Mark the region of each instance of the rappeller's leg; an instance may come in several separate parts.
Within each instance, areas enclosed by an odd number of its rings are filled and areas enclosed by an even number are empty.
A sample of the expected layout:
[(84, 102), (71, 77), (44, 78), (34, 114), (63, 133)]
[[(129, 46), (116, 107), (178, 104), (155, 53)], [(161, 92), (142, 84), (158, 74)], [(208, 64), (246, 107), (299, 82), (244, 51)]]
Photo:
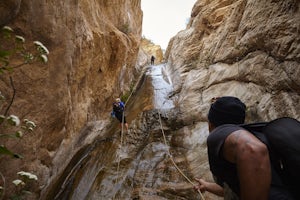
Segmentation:
[(126, 130), (128, 131), (128, 123), (125, 123)]
[[(127, 124), (126, 119), (123, 111), (122, 116), (122, 122), (120, 123), (124, 122), (123, 123), (125, 126), (127, 133), (128, 131), (128, 122)], [(122, 128), (123, 128), (123, 127), (122, 126)]]

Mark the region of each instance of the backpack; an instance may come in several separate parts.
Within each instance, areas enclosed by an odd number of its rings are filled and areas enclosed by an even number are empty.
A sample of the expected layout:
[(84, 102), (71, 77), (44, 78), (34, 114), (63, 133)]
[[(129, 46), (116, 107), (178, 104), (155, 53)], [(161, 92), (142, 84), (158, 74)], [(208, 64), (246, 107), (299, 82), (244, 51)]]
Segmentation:
[(252, 124), (245, 124), (241, 126), (253, 134), (264, 143), (266, 144), (269, 150), (269, 154), (272, 166), (279, 176), (282, 182), (294, 196), (296, 199), (300, 199), (300, 134), (300, 122), (295, 119), (287, 117), (282, 117), (269, 122), (256, 123)]
[(116, 113), (120, 113), (124, 110), (123, 109), (119, 103), (114, 103), (113, 106), (113, 111)]

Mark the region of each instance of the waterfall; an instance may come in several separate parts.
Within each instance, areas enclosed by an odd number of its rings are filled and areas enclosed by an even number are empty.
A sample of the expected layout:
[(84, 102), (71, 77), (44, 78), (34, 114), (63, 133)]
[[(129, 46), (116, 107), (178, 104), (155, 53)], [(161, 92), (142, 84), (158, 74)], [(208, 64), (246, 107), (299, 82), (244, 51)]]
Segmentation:
[[(83, 150), (76, 154), (57, 182), (52, 185), (47, 195), (47, 200), (59, 199), (72, 200), (96, 200), (100, 199), (111, 200), (120, 199), (124, 200), (137, 199), (140, 197), (158, 199), (166, 197), (169, 199), (175, 199), (183, 194), (179, 191), (183, 190), (188, 199), (197, 199), (198, 197), (192, 186), (182, 177), (174, 167), (168, 158), (168, 153), (170, 150), (176, 153), (174, 158), (179, 155), (178, 163), (185, 172), (189, 168), (182, 158), (183, 152), (178, 142), (173, 148), (170, 140), (174, 137), (182, 138), (171, 130), (179, 127), (175, 124), (172, 128), (172, 124), (165, 126), (166, 138), (169, 145), (165, 144), (162, 136), (161, 127), (159, 121), (159, 114), (161, 110), (165, 113), (171, 112), (172, 117), (177, 115), (173, 113), (174, 103), (169, 97), (172, 90), (172, 84), (165, 69), (165, 65), (163, 65), (148, 66), (139, 87), (126, 106), (126, 113), (129, 120), (129, 131), (124, 133), (124, 140), (121, 145), (121, 133), (118, 122), (114, 122), (111, 127), (102, 132), (97, 128), (88, 128), (92, 131), (86, 134), (93, 134), (92, 130), (97, 130), (99, 137), (83, 151)], [(178, 138), (174, 141), (183, 141)], [(165, 114), (164, 120), (168, 120)], [(174, 192), (174, 189), (179, 192)]]
[(165, 71), (165, 67), (164, 63), (159, 65), (155, 65), (150, 67), (146, 73), (146, 74), (152, 78), (152, 84), (154, 92), (153, 99), (154, 108), (157, 109), (162, 109), (162, 110), (166, 109), (170, 109), (174, 107), (174, 105), (173, 101), (169, 98), (169, 94), (172, 92), (173, 88), (169, 77), (166, 70)]

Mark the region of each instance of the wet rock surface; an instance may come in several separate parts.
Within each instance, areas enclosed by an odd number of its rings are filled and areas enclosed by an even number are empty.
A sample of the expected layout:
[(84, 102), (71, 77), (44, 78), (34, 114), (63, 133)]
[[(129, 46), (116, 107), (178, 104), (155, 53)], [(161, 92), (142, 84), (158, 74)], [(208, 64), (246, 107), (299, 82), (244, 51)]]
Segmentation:
[[(163, 81), (157, 82), (158, 77), (163, 78), (162, 70), (164, 65), (148, 67), (141, 85), (133, 96), (126, 107), (130, 128), (128, 132), (120, 130), (116, 124), (109, 130), (105, 131), (105, 135), (101, 136), (94, 142), (86, 148), (81, 149), (73, 158), (77, 162), (69, 162), (70, 168), (66, 168), (60, 181), (54, 183), (50, 193), (46, 194), (47, 199), (59, 199), (63, 198), (72, 199), (163, 199), (199, 199), (199, 194), (193, 188), (193, 186), (181, 173), (193, 180), (193, 175), (190, 168), (193, 167), (193, 161), (197, 165), (202, 162), (202, 175), (207, 169), (207, 158), (205, 154), (200, 158), (198, 153), (192, 155), (196, 148), (205, 150), (205, 137), (195, 133), (199, 127), (186, 127), (172, 122), (175, 118), (176, 108), (170, 103), (159, 105), (160, 110), (155, 103), (157, 99), (165, 101), (171, 101), (168, 96), (169, 93), (161, 89), (162, 85), (167, 83)], [(95, 128), (87, 128), (92, 135)], [(141, 107), (145, 107), (148, 104), (148, 108), (141, 111)], [(149, 91), (154, 91), (151, 97)], [(201, 159), (195, 162), (195, 159)]]

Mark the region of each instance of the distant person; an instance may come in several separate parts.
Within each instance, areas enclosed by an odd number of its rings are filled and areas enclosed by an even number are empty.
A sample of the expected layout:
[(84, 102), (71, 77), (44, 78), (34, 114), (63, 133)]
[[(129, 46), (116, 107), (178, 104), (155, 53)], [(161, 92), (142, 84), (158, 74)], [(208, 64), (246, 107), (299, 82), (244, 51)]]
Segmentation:
[(126, 122), (126, 118), (124, 112), (125, 105), (121, 100), (120, 98), (117, 98), (113, 104), (113, 107), (112, 116), (115, 116), (118, 120), (120, 123), (121, 129), (122, 127), (122, 121), (125, 126), (127, 131), (128, 131), (128, 123)]
[[(294, 143), (290, 148), (296, 149), (300, 146), (299, 135), (299, 123), (296, 119), (286, 118), (280, 119), (275, 123), (258, 123), (254, 125), (264, 124), (263, 127), (265, 131), (264, 135), (269, 133), (265, 130), (271, 127), (271, 137), (266, 136), (268, 140), (262, 141), (262, 133), (256, 132), (256, 135), (246, 129), (247, 125), (242, 125), (245, 119), (246, 107), (244, 103), (235, 97), (227, 96), (213, 99), (208, 115), (209, 135), (207, 139), (207, 144), (210, 169), (216, 182), (217, 183), (208, 182), (203, 179), (197, 179), (198, 185), (194, 188), (203, 192), (207, 191), (215, 194), (219, 196), (224, 196), (224, 199), (259, 200), (294, 200), (299, 199), (290, 187), (288, 190), (288, 182), (281, 177), (283, 170), (277, 168), (277, 164), (278, 158), (274, 159), (276, 154), (269, 154), (269, 150), (267, 145), (271, 144), (270, 139), (277, 131), (277, 136), (281, 136), (283, 132), (289, 128), (288, 135), (294, 134)], [(293, 162), (292, 166), (281, 163), (281, 168), (291, 167), (289, 168), (297, 167), (293, 176), (299, 175), (298, 167), (299, 165), (299, 159), (298, 162)], [(298, 178), (293, 186), (300, 190)], [(281, 127), (287, 127), (278, 131), (280, 128), (277, 122), (281, 123)], [(299, 158), (299, 153), (295, 151), (295, 156)], [(292, 158), (292, 153), (286, 157)]]
[(151, 65), (154, 65), (155, 58), (152, 54), (151, 59)]

